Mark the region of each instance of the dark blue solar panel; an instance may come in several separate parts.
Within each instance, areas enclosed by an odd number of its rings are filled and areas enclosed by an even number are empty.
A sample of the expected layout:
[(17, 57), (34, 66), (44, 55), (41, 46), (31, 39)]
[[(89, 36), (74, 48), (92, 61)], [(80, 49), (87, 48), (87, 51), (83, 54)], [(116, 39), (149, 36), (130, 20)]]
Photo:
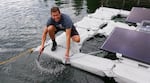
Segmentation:
[(143, 21), (141, 20), (150, 20), (150, 9), (146, 8), (133, 7), (131, 11), (129, 16), (128, 16), (126, 20), (127, 22), (140, 23)]
[(150, 34), (142, 32), (135, 31), (121, 28), (115, 28), (114, 30), (104, 43), (101, 48), (105, 50), (107, 50), (111, 52), (119, 53), (123, 54), (124, 57), (128, 57), (128, 58), (140, 61), (145, 63), (150, 64)]

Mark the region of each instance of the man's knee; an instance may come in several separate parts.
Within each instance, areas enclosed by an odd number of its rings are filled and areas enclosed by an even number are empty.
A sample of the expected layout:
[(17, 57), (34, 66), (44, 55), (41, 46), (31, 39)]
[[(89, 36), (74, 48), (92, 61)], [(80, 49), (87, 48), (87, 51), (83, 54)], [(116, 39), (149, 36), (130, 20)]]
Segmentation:
[(72, 37), (73, 41), (74, 41), (78, 43), (80, 42), (80, 36), (78, 35), (76, 35)]
[(79, 43), (80, 42), (80, 38), (79, 35), (76, 39), (76, 42)]
[(49, 33), (50, 32), (54, 32), (56, 30), (55, 27), (56, 26), (51, 25), (47, 27)]

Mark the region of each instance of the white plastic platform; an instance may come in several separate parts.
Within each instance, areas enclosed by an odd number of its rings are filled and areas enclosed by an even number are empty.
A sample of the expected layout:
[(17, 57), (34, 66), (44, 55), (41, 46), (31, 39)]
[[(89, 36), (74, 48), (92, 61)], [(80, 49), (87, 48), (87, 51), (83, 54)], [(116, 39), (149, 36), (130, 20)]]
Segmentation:
[[(91, 37), (95, 34), (99, 33), (103, 34), (107, 36), (111, 33), (114, 28), (118, 26), (118, 27), (122, 27), (127, 29), (136, 30), (136, 27), (130, 26), (124, 23), (116, 22), (112, 21), (111, 19), (114, 15), (121, 14), (125, 16), (128, 16), (130, 12), (128, 11), (121, 10), (103, 7), (97, 9), (96, 12), (85, 17), (80, 21), (76, 23), (75, 24), (75, 25), (80, 35), (81, 41), (79, 44), (75, 43), (76, 42), (71, 41), (70, 60), (70, 64), (75, 67), (83, 70), (97, 75), (102, 76), (114, 77), (115, 80), (120, 83), (143, 83), (150, 83), (150, 66), (149, 64), (147, 69), (136, 66), (134, 66), (140, 64), (136, 62), (135, 63), (132, 59), (131, 62), (126, 60), (127, 59), (122, 60), (122, 63), (121, 63), (104, 58), (99, 57), (87, 54), (80, 53), (80, 48), (85, 40), (90, 37)], [(56, 51), (52, 52), (51, 49), (51, 40), (50, 40), (44, 45), (47, 45), (43, 53), (44, 53), (58, 60), (63, 61), (64, 59), (66, 48), (66, 35), (67, 34), (63, 33), (56, 38), (56, 39), (58, 46)], [(99, 28), (100, 26), (104, 24), (104, 23), (108, 23), (108, 25), (102, 29)], [(37, 51), (39, 50), (39, 47), (38, 47), (34, 50)], [(129, 64), (124, 64), (127, 63)], [(130, 65), (133, 64), (135, 65)]]

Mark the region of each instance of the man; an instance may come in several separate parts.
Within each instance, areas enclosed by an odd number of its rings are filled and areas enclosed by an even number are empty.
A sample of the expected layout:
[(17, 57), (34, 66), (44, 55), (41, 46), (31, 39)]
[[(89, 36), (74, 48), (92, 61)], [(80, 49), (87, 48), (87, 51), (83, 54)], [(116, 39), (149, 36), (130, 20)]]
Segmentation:
[(42, 35), (41, 47), (40, 48), (40, 52), (41, 54), (44, 49), (44, 45), (46, 38), (47, 33), (48, 33), (52, 41), (52, 46), (51, 51), (55, 51), (57, 46), (57, 42), (55, 40), (55, 34), (59, 31), (65, 31), (66, 33), (66, 48), (65, 57), (67, 62), (69, 59), (70, 42), (71, 37), (72, 39), (72, 40), (76, 42), (80, 42), (80, 37), (74, 25), (73, 24), (73, 23), (69, 16), (65, 14), (61, 13), (58, 7), (52, 7), (51, 10), (51, 16), (47, 22), (47, 27), (45, 27)]

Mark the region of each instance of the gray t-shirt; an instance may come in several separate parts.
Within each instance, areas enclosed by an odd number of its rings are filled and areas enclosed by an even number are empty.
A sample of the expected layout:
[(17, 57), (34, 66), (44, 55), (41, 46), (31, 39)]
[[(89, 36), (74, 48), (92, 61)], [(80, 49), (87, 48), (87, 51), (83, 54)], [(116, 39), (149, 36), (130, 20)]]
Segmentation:
[(55, 22), (55, 20), (54, 20), (50, 17), (47, 22), (47, 28), (49, 25), (53, 25), (57, 28), (55, 29), (65, 30), (69, 28), (74, 28), (73, 22), (72, 21), (68, 15), (62, 13), (61, 16), (61, 18), (59, 22)]

